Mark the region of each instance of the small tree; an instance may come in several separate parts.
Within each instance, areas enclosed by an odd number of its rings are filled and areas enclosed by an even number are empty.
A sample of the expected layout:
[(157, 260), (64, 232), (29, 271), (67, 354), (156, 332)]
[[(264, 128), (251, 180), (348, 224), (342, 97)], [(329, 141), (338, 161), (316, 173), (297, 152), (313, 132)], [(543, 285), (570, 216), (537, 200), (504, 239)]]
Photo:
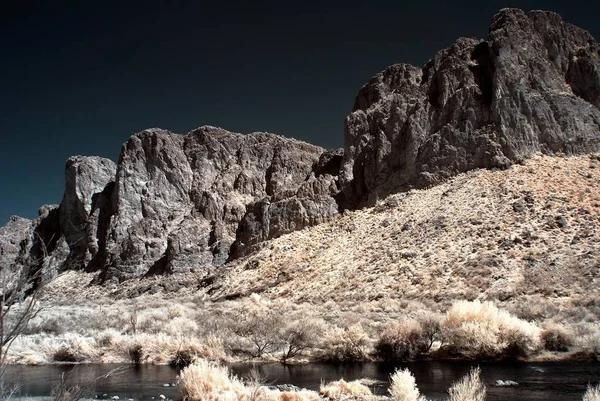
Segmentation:
[(283, 341), (281, 362), (285, 363), (291, 358), (295, 357), (301, 352), (314, 346), (317, 339), (322, 332), (320, 325), (313, 319), (291, 320), (283, 329), (281, 333)]
[(238, 310), (234, 311), (232, 329), (235, 334), (248, 340), (252, 345), (252, 355), (259, 358), (266, 354), (277, 351), (282, 343), (279, 335), (282, 325), (280, 316), (272, 309), (271, 304), (262, 300), (257, 294), (252, 294), (249, 302), (245, 304)]
[(9, 389), (5, 386), (4, 377), (8, 364), (8, 354), (11, 346), (17, 337), (23, 333), (29, 323), (41, 310), (38, 300), (44, 284), (42, 272), (42, 261), (47, 254), (44, 242), (39, 238), (40, 251), (41, 255), (39, 259), (21, 257), (13, 266), (0, 266), (0, 386), (1, 396), (4, 400), (15, 389)]

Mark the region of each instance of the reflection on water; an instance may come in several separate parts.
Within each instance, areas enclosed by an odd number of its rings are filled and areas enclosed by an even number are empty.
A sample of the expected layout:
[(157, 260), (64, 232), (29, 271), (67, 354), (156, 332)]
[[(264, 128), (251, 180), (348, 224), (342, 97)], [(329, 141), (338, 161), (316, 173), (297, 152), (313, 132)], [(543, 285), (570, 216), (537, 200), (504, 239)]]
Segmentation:
[[(265, 378), (268, 384), (293, 384), (297, 386), (318, 390), (320, 383), (340, 379), (351, 380), (366, 378), (377, 380), (370, 388), (377, 394), (386, 394), (390, 375), (396, 367), (408, 367), (415, 376), (419, 388), (429, 400), (442, 400), (451, 384), (466, 374), (474, 364), (453, 362), (418, 362), (409, 364), (395, 365), (376, 363), (354, 364), (349, 365), (315, 364), (288, 366), (277, 364), (257, 365), (253, 367)], [(512, 363), (479, 364), (482, 370), (482, 379), (488, 387), (488, 400), (516, 401), (581, 400), (588, 383), (597, 384), (600, 380), (600, 363), (587, 362), (549, 363), (526, 364)], [(141, 366), (128, 368), (123, 372), (97, 381), (94, 393), (100, 397), (109, 398), (117, 394), (123, 400), (128, 398), (148, 400), (157, 400), (161, 394), (176, 400), (181, 398), (176, 387), (164, 387), (176, 381), (177, 371), (167, 366)], [(109, 365), (90, 364), (77, 366), (59, 365), (35, 366), (13, 366), (7, 373), (7, 380), (21, 383), (21, 396), (41, 396), (50, 394), (52, 386), (60, 377), (62, 373), (70, 372), (69, 379), (73, 382), (85, 382), (104, 375), (117, 366)], [(247, 376), (253, 365), (231, 365), (233, 372), (242, 377)], [(519, 386), (502, 388), (492, 386), (496, 380), (511, 380), (519, 382)]]

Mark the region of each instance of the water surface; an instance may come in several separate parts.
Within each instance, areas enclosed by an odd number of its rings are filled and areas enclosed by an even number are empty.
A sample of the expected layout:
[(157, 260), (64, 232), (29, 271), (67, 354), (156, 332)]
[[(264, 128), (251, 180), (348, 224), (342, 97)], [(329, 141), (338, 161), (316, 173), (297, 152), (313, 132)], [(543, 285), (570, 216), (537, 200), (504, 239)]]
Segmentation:
[[(595, 384), (600, 383), (600, 362), (523, 363), (483, 363), (477, 364), (453, 362), (416, 362), (399, 365), (372, 363), (344, 365), (314, 364), (287, 366), (276, 364), (261, 364), (254, 367), (269, 384), (293, 384), (297, 386), (317, 390), (322, 381), (326, 382), (343, 378), (348, 381), (366, 377), (377, 381), (370, 387), (375, 394), (387, 394), (390, 374), (398, 367), (408, 367), (415, 376), (419, 389), (429, 400), (442, 400), (451, 384), (467, 374), (472, 366), (480, 365), (482, 372), (482, 378), (488, 389), (488, 401), (547, 401), (551, 400), (580, 401), (588, 383)], [(165, 386), (176, 382), (178, 371), (167, 366), (144, 365), (137, 367), (128, 366), (120, 373), (97, 380), (93, 393), (100, 398), (109, 398), (116, 395), (122, 400), (130, 398), (137, 400), (157, 400), (161, 394), (174, 400), (181, 399), (177, 387)], [(89, 382), (93, 379), (104, 375), (119, 365), (90, 364), (80, 365), (11, 366), (7, 373), (7, 380), (21, 385), (20, 396), (35, 397), (50, 395), (53, 386), (63, 374), (67, 374), (67, 380), (73, 382)], [(233, 373), (245, 378), (253, 367), (249, 365), (231, 365)], [(496, 380), (512, 380), (518, 382), (520, 386), (503, 388), (492, 386)]]

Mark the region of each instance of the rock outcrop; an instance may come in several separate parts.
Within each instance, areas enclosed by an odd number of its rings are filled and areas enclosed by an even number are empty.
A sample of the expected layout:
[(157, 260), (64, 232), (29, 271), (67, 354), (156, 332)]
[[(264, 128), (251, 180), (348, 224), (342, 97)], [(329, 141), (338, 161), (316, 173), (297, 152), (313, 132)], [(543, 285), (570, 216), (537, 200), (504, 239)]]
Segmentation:
[(9, 267), (23, 261), (27, 254), (31, 241), (33, 226), (33, 221), (28, 219), (22, 218), (18, 216), (11, 216), (5, 226), (0, 228), (0, 266), (5, 267)]
[[(324, 149), (303, 142), (267, 133), (237, 134), (213, 127), (204, 126), (183, 136), (159, 129), (147, 130), (133, 136), (123, 147), (118, 164), (111, 205), (113, 211), (107, 236), (104, 266), (108, 266), (105, 277), (132, 277), (149, 273), (180, 272), (208, 265), (221, 265), (230, 258), (230, 249), (235, 241), (239, 254), (244, 254), (246, 247), (295, 229), (318, 223), (338, 213), (333, 197), (338, 191), (336, 186), (330, 190), (332, 175), (325, 184), (327, 191), (312, 188), (309, 183), (319, 179), (313, 175), (313, 166), (317, 165)], [(281, 222), (281, 228), (249, 243), (245, 241), (246, 234), (239, 222), (253, 213), (255, 202), (272, 202), (277, 204), (312, 203), (304, 211), (303, 220), (299, 221), (296, 215), (287, 214), (286, 207), (274, 212), (273, 218)], [(299, 194), (306, 184), (311, 188)], [(319, 208), (320, 203), (326, 204), (328, 208)]]
[[(118, 163), (99, 157), (72, 156), (66, 163), (64, 196), (60, 206), (52, 205), (41, 208), (39, 219), (32, 221), (15, 217), (0, 232), (0, 256), (3, 267), (33, 262), (49, 276), (67, 269), (83, 269), (100, 272), (99, 279), (123, 279), (151, 274), (183, 272), (208, 266), (217, 266), (236, 256), (245, 255), (260, 246), (261, 242), (295, 230), (326, 221), (339, 212), (335, 198), (339, 193), (337, 174), (341, 159), (341, 150), (330, 151), (296, 140), (266, 133), (236, 134), (216, 127), (204, 126), (183, 136), (161, 129), (149, 129), (132, 136), (122, 148)], [(260, 220), (251, 225), (257, 209), (264, 204), (273, 205), (262, 214)]]
[(575, 154), (600, 150), (600, 47), (589, 33), (565, 22), (556, 13), (540, 11), (525, 12), (515, 9), (504, 9), (494, 17), (486, 40), (460, 38), (449, 48), (439, 52), (422, 68), (401, 64), (391, 66), (370, 80), (358, 93), (352, 112), (345, 121), (345, 152), (340, 178), (346, 200), (346, 207), (370, 205), (391, 193), (414, 187), (426, 187), (458, 173), (477, 168), (505, 168), (528, 157), (534, 152)]
[(88, 266), (90, 262), (98, 253), (100, 249), (104, 249), (106, 240), (105, 234), (110, 213), (110, 194), (116, 171), (116, 164), (107, 158), (74, 156), (67, 160), (65, 168), (65, 192), (59, 209), (61, 233), (64, 237), (70, 249), (68, 257), (64, 263), (63, 269), (79, 269)]
[(160, 129), (149, 129), (132, 136), (123, 146), (118, 163), (98, 157), (72, 157), (67, 161), (65, 193), (61, 205), (44, 207), (35, 221), (13, 218), (0, 231), (0, 262), (4, 268), (29, 262), (51, 276), (64, 269), (83, 269), (100, 272), (100, 279), (123, 279), (147, 275), (189, 271), (208, 266), (217, 266), (260, 249), (270, 239), (329, 220), (343, 209), (372, 205), (389, 194), (411, 188), (428, 186), (458, 173), (477, 168), (507, 168), (537, 152), (575, 154), (600, 150), (600, 46), (586, 31), (563, 22), (559, 16), (551, 12), (505, 9), (494, 17), (486, 40), (460, 38), (450, 47), (437, 53), (422, 69), (404, 64), (393, 65), (374, 77), (358, 92), (351, 115), (346, 118), (344, 148), (330, 151), (299, 141), (268, 133), (237, 134), (206, 125), (182, 136)]

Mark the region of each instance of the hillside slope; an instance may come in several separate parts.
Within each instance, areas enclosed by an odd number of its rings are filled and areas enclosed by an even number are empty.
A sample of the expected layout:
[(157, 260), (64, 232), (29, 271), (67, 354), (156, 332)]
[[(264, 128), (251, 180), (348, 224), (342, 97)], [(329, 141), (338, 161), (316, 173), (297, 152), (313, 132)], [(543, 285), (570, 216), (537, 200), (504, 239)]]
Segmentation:
[(530, 295), (559, 298), (597, 295), (600, 278), (600, 192), (600, 166), (597, 156), (563, 157), (537, 157), (505, 171), (478, 170), (460, 175), (438, 186), (391, 196), (373, 208), (349, 212), (327, 223), (273, 240), (270, 246), (250, 257), (236, 262), (225, 271), (219, 273), (218, 288), (212, 292), (214, 299), (255, 292), (259, 292), (271, 298), (288, 298), (296, 302), (322, 303), (331, 300), (340, 306), (384, 299), (424, 299), (442, 302), (459, 299), (475, 299), (509, 301)]
[[(600, 156), (538, 156), (504, 171), (477, 170), (459, 175), (438, 186), (390, 196), (372, 208), (347, 212), (326, 223), (272, 239), (258, 252), (213, 269), (199, 269), (192, 272), (132, 279), (121, 283), (92, 284), (93, 273), (71, 271), (63, 273), (46, 288), (42, 303), (46, 308), (14, 347), (14, 362), (25, 363), (52, 362), (65, 346), (82, 360), (105, 362), (127, 362), (131, 347), (143, 346), (143, 362), (167, 363), (183, 348), (205, 357), (232, 361), (280, 358), (291, 333), (305, 333), (299, 355), (310, 360), (322, 358), (338, 360), (362, 360), (372, 358), (448, 357), (443, 352), (454, 352), (452, 357), (482, 359), (512, 357), (536, 360), (600, 357), (600, 192)], [(388, 339), (411, 345), (404, 355), (379, 351)], [(423, 352), (422, 341), (428, 327), (435, 327), (431, 338), (443, 347)], [(257, 344), (270, 345), (258, 353)]]

